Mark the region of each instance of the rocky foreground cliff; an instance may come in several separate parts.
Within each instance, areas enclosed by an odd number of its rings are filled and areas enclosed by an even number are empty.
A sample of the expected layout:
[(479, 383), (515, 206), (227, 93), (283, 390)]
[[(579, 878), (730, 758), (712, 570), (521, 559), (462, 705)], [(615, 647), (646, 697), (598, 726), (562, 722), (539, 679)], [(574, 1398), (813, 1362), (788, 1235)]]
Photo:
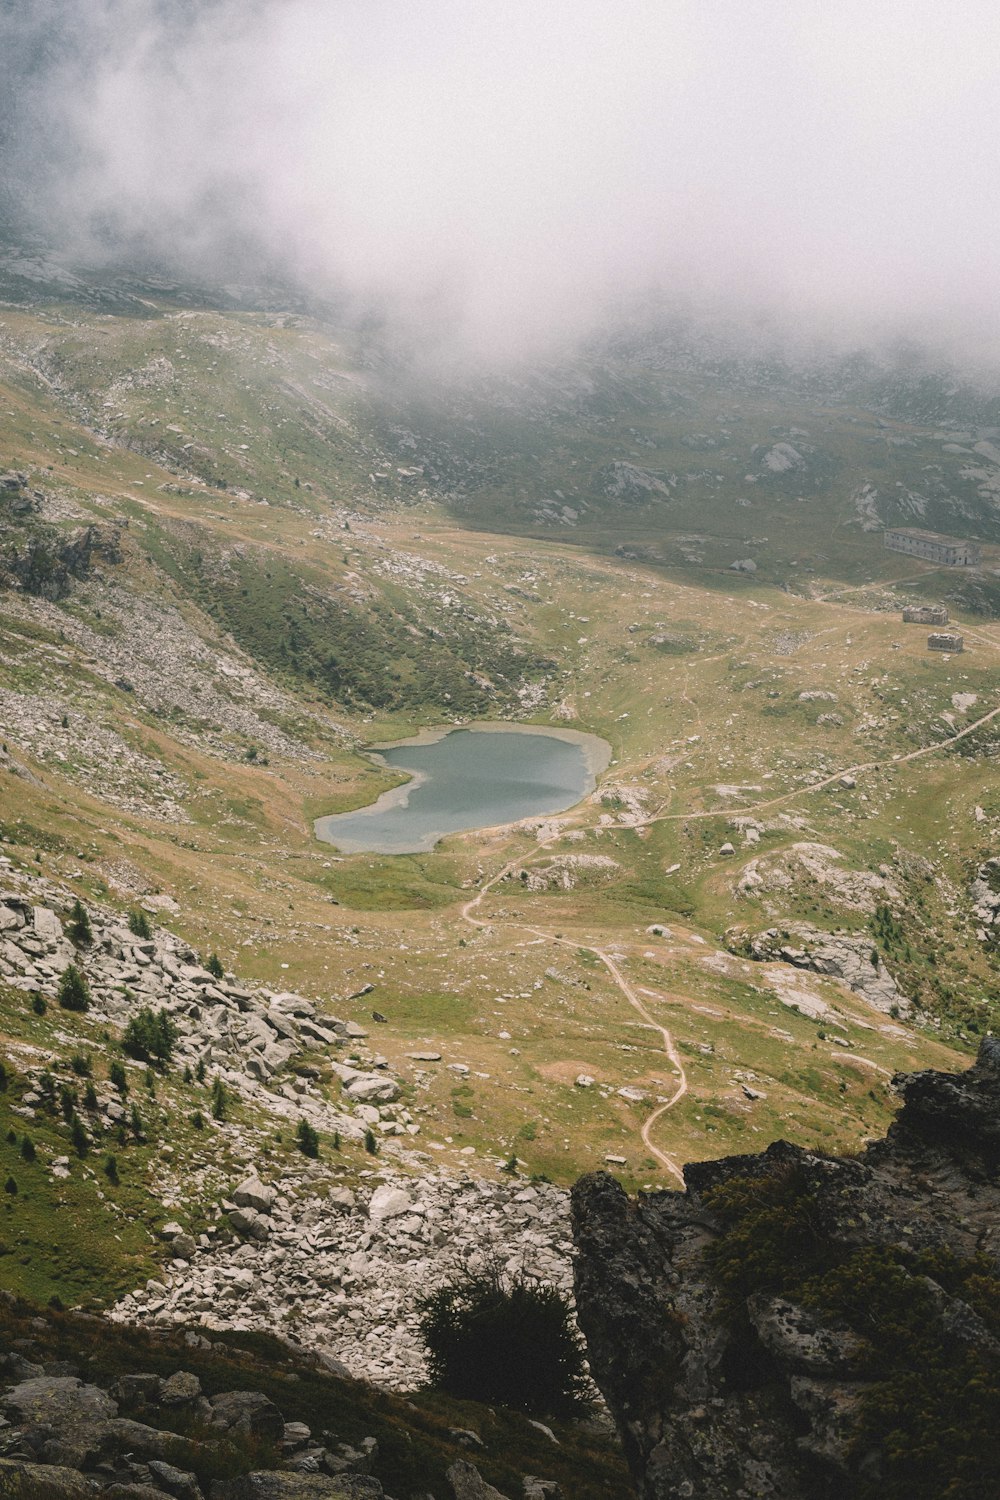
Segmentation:
[(583, 1178), (574, 1191), (577, 1302), (595, 1376), (618, 1422), (638, 1492), (647, 1500), (841, 1500), (879, 1496), (881, 1500), (983, 1500), (1000, 1492), (1000, 1043), (987, 1038), (974, 1067), (964, 1074), (923, 1072), (896, 1078), (904, 1107), (885, 1138), (853, 1158), (826, 1158), (778, 1141), (764, 1153), (687, 1166), (685, 1193), (661, 1192), (630, 1201), (616, 1181), (603, 1173)]

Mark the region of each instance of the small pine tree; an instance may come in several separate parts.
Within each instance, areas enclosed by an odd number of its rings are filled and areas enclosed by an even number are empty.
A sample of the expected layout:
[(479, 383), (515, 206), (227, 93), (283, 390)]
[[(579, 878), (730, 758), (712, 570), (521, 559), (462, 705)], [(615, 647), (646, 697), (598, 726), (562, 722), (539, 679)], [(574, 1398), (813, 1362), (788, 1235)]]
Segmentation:
[(99, 1101), (93, 1081), (88, 1081), (84, 1094), (84, 1105), (90, 1111), (96, 1111), (99, 1107)]
[(112, 1085), (123, 1095), (128, 1094), (128, 1082), (125, 1067), (119, 1060), (113, 1060), (109, 1067), (109, 1079)]
[(143, 1121), (137, 1106), (133, 1104), (130, 1115), (130, 1125), (134, 1136), (138, 1141), (144, 1139), (144, 1128)]
[(22, 1140), (20, 1150), (21, 1157), (27, 1162), (33, 1162), (36, 1158), (36, 1151), (32, 1141), (26, 1134)]
[(182, 1077), (184, 1083), (189, 1084), (193, 1082), (193, 1075), (189, 1064), (185, 1064)]
[(169, 1064), (177, 1037), (177, 1029), (166, 1009), (162, 1008), (155, 1012), (149, 1006), (144, 1006), (129, 1020), (122, 1038), (122, 1047), (129, 1056), (142, 1061), (156, 1061), (164, 1070)]
[(89, 1057), (80, 1053), (75, 1053), (71, 1059), (71, 1066), (74, 1073), (80, 1077), (91, 1077), (91, 1062)]
[(8, 1080), (8, 1072), (4, 1063), (0, 1060), (0, 1092), (6, 1091)]
[(56, 1105), (56, 1090), (55, 1079), (49, 1070), (45, 1069), (39, 1077), (37, 1086), (45, 1107), (49, 1112), (54, 1113)]
[(316, 1131), (305, 1118), (299, 1122), (296, 1132), (296, 1143), (299, 1149), (306, 1157), (313, 1158), (319, 1157), (319, 1137)]
[(335, 1151), (340, 1151), (342, 1145), (341, 1136), (339, 1131), (335, 1131), (332, 1140), (332, 1146)]
[(370, 1126), (366, 1128), (364, 1139), (364, 1148), (367, 1153), (374, 1155), (378, 1153), (378, 1144), (376, 1136)]
[(204, 1058), (200, 1058), (196, 1066), (195, 1076), (198, 1083), (203, 1084), (206, 1078), (206, 1066)]
[(60, 1090), (60, 1108), (65, 1122), (70, 1123), (75, 1116), (78, 1099), (76, 1091), (64, 1084)]
[(11, 1145), (16, 1145), (17, 1141), (17, 1133), (13, 1128), (9, 1128), (6, 1134), (6, 1142)]
[(217, 953), (213, 952), (208, 959), (205, 966), (208, 972), (212, 974), (216, 979), (223, 979), (225, 972), (223, 964)]
[(143, 940), (150, 940), (152, 936), (152, 929), (147, 914), (140, 909), (134, 909), (129, 913), (128, 922), (129, 930), (136, 936)]
[(66, 1010), (84, 1013), (90, 1008), (90, 991), (85, 977), (77, 965), (71, 963), (64, 972), (59, 983), (57, 998), (60, 1006)]
[(227, 1117), (228, 1098), (226, 1090), (221, 1078), (216, 1077), (213, 1083), (211, 1097), (211, 1109), (212, 1117), (218, 1121), (224, 1121)]
[(90, 1139), (85, 1127), (79, 1116), (74, 1112), (71, 1122), (71, 1137), (74, 1148), (80, 1157), (86, 1156), (90, 1146)]
[(32, 998), (32, 1009), (35, 1014), (41, 1016), (45, 1015), (47, 1011), (47, 1002), (44, 996), (37, 991)]
[(4, 1185), (4, 1191), (12, 1196), (16, 1196), (18, 1192), (18, 1186), (15, 1178), (9, 1174)]
[(89, 916), (81, 901), (77, 897), (71, 910), (67, 928), (67, 932), (72, 942), (78, 946), (86, 946), (93, 942), (93, 932)]
[(112, 1154), (107, 1157), (104, 1170), (110, 1182), (116, 1185), (120, 1182), (117, 1160), (116, 1156)]
[(512, 1153), (504, 1163), (501, 1170), (510, 1175), (516, 1175), (518, 1170), (518, 1164), (516, 1155)]
[(205, 1123), (204, 1116), (200, 1110), (196, 1110), (191, 1117), (191, 1124), (193, 1128), (200, 1131), (204, 1128)]

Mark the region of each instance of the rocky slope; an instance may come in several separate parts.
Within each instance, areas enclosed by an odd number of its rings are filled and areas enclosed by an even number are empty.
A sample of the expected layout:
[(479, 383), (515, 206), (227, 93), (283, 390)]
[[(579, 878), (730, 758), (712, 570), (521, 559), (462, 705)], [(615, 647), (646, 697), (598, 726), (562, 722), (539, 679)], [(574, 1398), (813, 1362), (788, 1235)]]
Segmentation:
[(96, 1318), (38, 1310), (0, 1293), (0, 1493), (8, 1500), (164, 1500), (326, 1500), (378, 1500), (382, 1495), (443, 1500), (598, 1500), (627, 1493), (627, 1484), (613, 1438), (588, 1426), (560, 1425), (556, 1432), (525, 1417), (427, 1394), (397, 1399), (327, 1368), (327, 1363), (281, 1341), (211, 1340), (192, 1332), (114, 1329)]
[(896, 1077), (904, 1107), (886, 1137), (855, 1158), (822, 1157), (778, 1141), (763, 1153), (688, 1166), (685, 1193), (662, 1192), (630, 1202), (616, 1181), (603, 1174), (583, 1178), (573, 1192), (577, 1301), (594, 1373), (618, 1421), (638, 1490), (648, 1500), (725, 1500), (754, 1495), (810, 1500), (826, 1497), (984, 1497), (995, 1492), (997, 1420), (1000, 1416), (1000, 1341), (996, 1317), (1000, 1265), (1000, 1043), (989, 1037), (966, 1074), (926, 1072)]
[[(174, 1118), (146, 1184), (158, 1222), (160, 1272), (117, 1300), (115, 1321), (292, 1335), (358, 1376), (409, 1390), (426, 1376), (423, 1350), (416, 1333), (418, 1299), (464, 1270), (495, 1265), (571, 1290), (568, 1194), (548, 1182), (479, 1178), (436, 1170), (416, 1148), (420, 1128), (406, 1107), (403, 1083), (368, 1043), (366, 1029), (297, 993), (252, 986), (204, 967), (197, 953), (158, 922), (140, 937), (117, 912), (92, 904), (89, 941), (71, 941), (71, 894), (51, 881), (18, 873), (7, 863), (0, 891), (0, 979), (32, 1005), (45, 1004), (48, 1047), (8, 1040), (11, 1109), (26, 1133), (58, 1113), (56, 1096), (71, 1088), (78, 1097), (83, 1080), (59, 1076), (68, 1013), (57, 1002), (60, 980), (71, 964), (84, 974), (89, 988), (89, 1008), (79, 1019), (93, 1094), (81, 1111), (86, 1154), (73, 1151), (68, 1116), (63, 1126), (65, 1154), (35, 1148), (52, 1185), (96, 1174), (87, 1152), (116, 1149), (148, 1074), (144, 1061), (123, 1057), (116, 1037), (144, 1010), (167, 1016), (175, 1034), (169, 1075), (159, 1077), (159, 1099)], [(225, 1122), (203, 1117), (197, 1144), (184, 1140), (175, 1122), (182, 1101), (163, 1092), (182, 1074), (222, 1085), (231, 1102)], [(280, 1164), (260, 1152), (273, 1130), (303, 1123), (346, 1149)], [(124, 1063), (130, 1094), (100, 1075), (97, 1059)], [(346, 1148), (367, 1137), (360, 1170)], [(154, 1136), (150, 1104), (142, 1102), (143, 1132)], [(105, 1206), (103, 1235), (111, 1230), (111, 1211)]]

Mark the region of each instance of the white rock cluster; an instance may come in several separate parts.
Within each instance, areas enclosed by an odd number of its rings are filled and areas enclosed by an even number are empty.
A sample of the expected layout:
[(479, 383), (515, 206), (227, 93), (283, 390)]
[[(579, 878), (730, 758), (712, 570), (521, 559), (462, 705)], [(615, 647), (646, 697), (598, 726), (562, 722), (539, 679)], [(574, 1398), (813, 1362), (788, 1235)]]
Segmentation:
[[(217, 979), (186, 943), (164, 928), (156, 927), (150, 940), (135, 935), (120, 915), (88, 904), (93, 942), (76, 948), (66, 935), (63, 920), (72, 905), (72, 893), (40, 878), (14, 874), (9, 861), (0, 859), (0, 977), (13, 987), (54, 1000), (62, 974), (72, 962), (84, 972), (91, 992), (90, 1021), (123, 1029), (141, 1007), (167, 1011), (178, 1033), (173, 1056), (178, 1067), (203, 1065), (244, 1099), (283, 1119), (307, 1120), (316, 1130), (360, 1140), (369, 1124), (407, 1138), (419, 1131), (404, 1109), (392, 1109), (392, 1118), (383, 1118), (383, 1110), (399, 1101), (401, 1087), (382, 1060), (364, 1049), (365, 1030), (356, 1024), (320, 1013), (315, 1003), (294, 992), (247, 986), (229, 975)], [(289, 1072), (289, 1062), (319, 1052), (325, 1064), (341, 1079), (343, 1109), (334, 1108), (316, 1089), (314, 1079)], [(343, 1048), (358, 1062), (349, 1064), (329, 1054)]]
[(214, 1328), (265, 1331), (291, 1337), (346, 1366), (351, 1373), (394, 1388), (413, 1388), (427, 1372), (417, 1331), (419, 1299), (466, 1270), (479, 1271), (491, 1266), (572, 1292), (571, 1241), (568, 1193), (548, 1183), (496, 1182), (439, 1174), (418, 1178), (373, 1171), (359, 1190), (318, 1184), (300, 1197), (248, 1178), (221, 1206), (218, 1226), (195, 1243), (189, 1235), (174, 1239), (175, 1258), (161, 1280), (154, 1280), (122, 1299), (110, 1313), (115, 1321), (157, 1324), (183, 1322)]

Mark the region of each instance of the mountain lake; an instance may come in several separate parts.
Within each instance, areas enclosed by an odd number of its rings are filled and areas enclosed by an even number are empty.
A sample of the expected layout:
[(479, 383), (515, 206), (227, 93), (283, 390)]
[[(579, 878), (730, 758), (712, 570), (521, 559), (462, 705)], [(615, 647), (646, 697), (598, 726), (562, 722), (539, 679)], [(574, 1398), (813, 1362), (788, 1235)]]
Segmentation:
[(316, 819), (314, 826), (317, 837), (345, 853), (403, 854), (429, 851), (445, 835), (511, 823), (527, 817), (564, 812), (592, 792), (611, 755), (611, 745), (597, 736), (567, 729), (489, 723), (453, 729), (435, 729), (390, 745), (370, 745), (367, 753), (378, 763), (410, 773), (410, 780), (384, 793), (369, 807)]

